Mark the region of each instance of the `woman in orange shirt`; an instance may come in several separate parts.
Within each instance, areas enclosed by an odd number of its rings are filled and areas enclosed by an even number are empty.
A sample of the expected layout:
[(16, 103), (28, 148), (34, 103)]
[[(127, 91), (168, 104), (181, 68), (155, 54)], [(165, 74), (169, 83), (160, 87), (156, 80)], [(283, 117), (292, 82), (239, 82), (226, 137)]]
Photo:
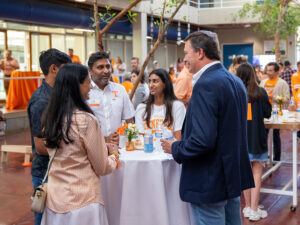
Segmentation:
[(68, 224), (77, 225), (87, 224), (92, 225), (108, 225), (105, 209), (101, 192), (100, 180), (100, 176), (113, 172), (118, 166), (118, 153), (115, 147), (111, 145), (107, 146), (96, 118), (86, 102), (89, 97), (89, 92), (91, 88), (90, 80), (87, 67), (77, 64), (66, 64), (58, 72), (50, 100), (49, 104), (43, 116), (43, 130), (42, 135), (45, 140), (48, 153), (51, 155), (56, 151), (48, 176), (48, 180), (46, 206), (43, 214), (42, 223), (44, 225)]

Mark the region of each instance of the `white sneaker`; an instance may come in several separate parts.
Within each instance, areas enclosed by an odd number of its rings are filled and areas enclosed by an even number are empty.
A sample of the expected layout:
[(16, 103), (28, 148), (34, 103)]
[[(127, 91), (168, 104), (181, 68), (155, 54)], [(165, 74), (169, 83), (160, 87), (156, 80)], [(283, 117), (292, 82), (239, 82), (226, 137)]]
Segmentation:
[(262, 210), (258, 208), (256, 211), (253, 210), (252, 209), (250, 213), (249, 220), (253, 221), (257, 221), (263, 218), (266, 218), (268, 214), (267, 215), (267, 211), (263, 210)]
[(249, 207), (245, 207), (243, 210), (243, 214), (245, 218), (249, 218), (250, 216), (251, 208)]

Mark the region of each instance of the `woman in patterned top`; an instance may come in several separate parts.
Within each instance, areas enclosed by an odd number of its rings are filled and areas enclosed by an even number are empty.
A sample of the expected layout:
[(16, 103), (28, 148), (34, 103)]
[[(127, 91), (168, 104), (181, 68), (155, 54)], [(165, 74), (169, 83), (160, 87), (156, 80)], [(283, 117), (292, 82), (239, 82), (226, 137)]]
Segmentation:
[(108, 225), (105, 209), (101, 193), (100, 176), (113, 172), (119, 166), (118, 154), (115, 150), (115, 146), (107, 146), (97, 121), (92, 111), (86, 103), (91, 87), (90, 80), (87, 67), (77, 64), (66, 64), (59, 70), (52, 93), (49, 104), (43, 116), (43, 130), (42, 135), (45, 139), (47, 150), (50, 156), (57, 149), (54, 159), (50, 168), (48, 180), (46, 206), (43, 214), (42, 225), (70, 224), (75, 225), (87, 224)]

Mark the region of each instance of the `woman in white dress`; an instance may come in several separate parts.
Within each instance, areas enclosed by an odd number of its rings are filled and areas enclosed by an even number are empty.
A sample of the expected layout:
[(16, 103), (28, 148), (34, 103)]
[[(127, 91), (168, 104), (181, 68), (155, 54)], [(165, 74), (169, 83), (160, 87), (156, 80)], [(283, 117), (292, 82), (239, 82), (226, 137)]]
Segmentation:
[(50, 168), (48, 180), (46, 206), (43, 214), (42, 225), (56, 225), (65, 224), (80, 225), (84, 224), (95, 225), (108, 225), (107, 219), (101, 192), (100, 180), (100, 176), (113, 172), (118, 166), (118, 152), (114, 151), (115, 146), (107, 146), (96, 118), (92, 111), (86, 103), (91, 86), (87, 67), (77, 64), (66, 64), (59, 70), (52, 93), (49, 104), (43, 116), (42, 122), (43, 126), (42, 136), (45, 140), (47, 150), (50, 156), (57, 149), (54, 159)]
[(150, 95), (145, 104), (139, 104), (136, 110), (135, 121), (140, 133), (145, 133), (145, 130), (152, 129), (152, 133), (155, 133), (155, 138), (161, 138), (161, 133), (163, 129), (167, 129), (173, 132), (173, 136), (178, 140), (182, 139), (181, 138), (181, 131), (186, 111), (183, 103), (177, 100), (176, 96), (174, 94), (173, 86), (169, 75), (167, 71), (163, 69), (155, 69), (150, 73), (149, 78), (149, 83)]

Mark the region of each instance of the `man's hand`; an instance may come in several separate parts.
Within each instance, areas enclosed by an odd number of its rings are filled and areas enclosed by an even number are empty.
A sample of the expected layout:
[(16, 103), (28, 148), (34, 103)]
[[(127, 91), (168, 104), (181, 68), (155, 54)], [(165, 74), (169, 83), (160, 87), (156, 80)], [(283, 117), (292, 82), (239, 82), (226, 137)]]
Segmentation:
[(107, 143), (111, 143), (116, 145), (119, 146), (119, 134), (116, 132), (113, 133), (107, 137), (105, 137), (105, 142)]
[(268, 95), (269, 99), (273, 100), (273, 94), (270, 94)]
[(161, 143), (161, 145), (165, 153), (173, 154), (172, 153), (172, 145), (174, 141), (164, 140), (165, 139), (160, 139)]
[(290, 111), (296, 111), (297, 109), (296, 105), (294, 104), (290, 105), (288, 107), (289, 112)]

